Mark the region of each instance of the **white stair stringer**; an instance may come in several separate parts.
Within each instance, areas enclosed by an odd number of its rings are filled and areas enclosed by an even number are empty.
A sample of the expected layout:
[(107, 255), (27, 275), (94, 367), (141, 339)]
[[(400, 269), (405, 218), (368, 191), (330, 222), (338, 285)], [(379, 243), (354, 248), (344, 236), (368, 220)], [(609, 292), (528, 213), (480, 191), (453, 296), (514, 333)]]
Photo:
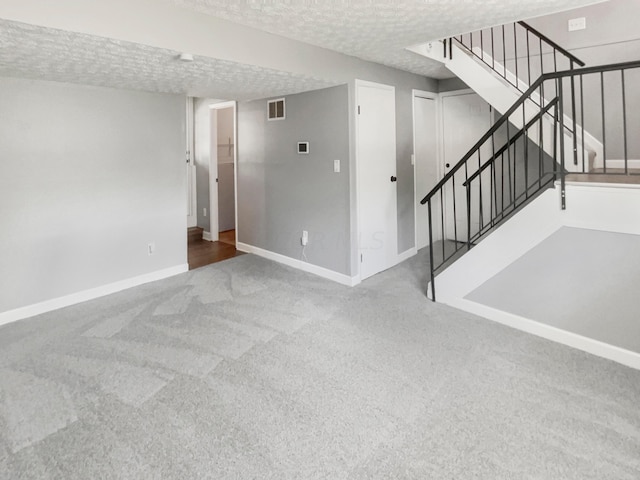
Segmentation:
[[(522, 96), (521, 92), (498, 75), (493, 73), (469, 52), (458, 47), (455, 43), (451, 46), (453, 59), (445, 58), (443, 42), (439, 41), (407, 48), (411, 51), (442, 63), (494, 108), (500, 112), (506, 112)], [(564, 138), (565, 168), (570, 172), (582, 171), (582, 158), (585, 157), (585, 169), (589, 172), (593, 167), (603, 166), (603, 144), (585, 130), (584, 134), (584, 153), (582, 150), (581, 126), (577, 126), (577, 166), (573, 161), (573, 136), (571, 132), (572, 124), (571, 118), (565, 114), (563, 119), (565, 127)], [(529, 129), (529, 139), (542, 148), (549, 156), (554, 154), (553, 118), (546, 114), (543, 121), (543, 131), (540, 137), (537, 125)], [(511, 123), (518, 128), (522, 128), (524, 124), (540, 112), (539, 95), (535, 92), (531, 96), (533, 100), (527, 100), (524, 104), (524, 116), (520, 108), (510, 118)], [(516, 83), (525, 89), (529, 86), (507, 69), (506, 76), (510, 82)], [(495, 62), (496, 71), (504, 70), (499, 62)], [(485, 52), (484, 58), (492, 61)]]

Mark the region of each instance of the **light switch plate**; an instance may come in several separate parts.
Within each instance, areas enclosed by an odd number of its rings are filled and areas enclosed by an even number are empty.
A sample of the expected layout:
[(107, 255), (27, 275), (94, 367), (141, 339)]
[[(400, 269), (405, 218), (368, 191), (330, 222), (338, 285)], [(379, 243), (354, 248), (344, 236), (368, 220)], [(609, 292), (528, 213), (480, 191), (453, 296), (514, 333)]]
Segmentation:
[(340, 161), (339, 159), (335, 159), (333, 163), (333, 169), (334, 173), (340, 173)]
[(575, 31), (582, 30), (586, 29), (586, 18), (584, 17), (579, 17), (581, 18), (577, 18), (568, 20), (568, 31)]

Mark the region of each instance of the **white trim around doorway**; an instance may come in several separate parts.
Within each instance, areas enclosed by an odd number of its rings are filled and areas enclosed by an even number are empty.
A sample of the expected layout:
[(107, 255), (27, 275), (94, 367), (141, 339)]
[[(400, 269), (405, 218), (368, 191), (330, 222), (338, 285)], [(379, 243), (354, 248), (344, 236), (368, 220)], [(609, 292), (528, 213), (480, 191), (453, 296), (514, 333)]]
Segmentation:
[[(226, 101), (209, 105), (209, 111), (229, 108), (233, 108), (233, 128), (234, 156), (233, 160), (234, 168), (234, 205), (235, 221), (236, 243), (239, 237), (238, 226), (238, 200), (237, 177), (237, 101)], [(218, 177), (218, 168), (217, 149), (211, 149), (209, 157), (209, 212), (217, 211), (218, 207), (216, 178)], [(211, 221), (209, 235), (210, 241), (219, 241), (219, 217), (216, 213), (216, 226)], [(211, 194), (215, 189), (216, 195)], [(214, 217), (210, 216), (210, 219)]]

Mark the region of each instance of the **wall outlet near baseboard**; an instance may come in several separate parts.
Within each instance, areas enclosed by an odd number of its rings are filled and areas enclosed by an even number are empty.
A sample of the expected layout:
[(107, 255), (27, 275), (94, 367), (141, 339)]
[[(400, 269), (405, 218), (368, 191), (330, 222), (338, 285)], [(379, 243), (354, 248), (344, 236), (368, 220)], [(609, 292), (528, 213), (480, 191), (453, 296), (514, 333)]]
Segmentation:
[(306, 230), (302, 232), (301, 243), (304, 247), (305, 246), (308, 244), (308, 230), (307, 232)]
[(148, 242), (147, 251), (148, 255), (150, 256), (154, 254), (155, 252), (155, 243), (153, 242), (149, 243)]

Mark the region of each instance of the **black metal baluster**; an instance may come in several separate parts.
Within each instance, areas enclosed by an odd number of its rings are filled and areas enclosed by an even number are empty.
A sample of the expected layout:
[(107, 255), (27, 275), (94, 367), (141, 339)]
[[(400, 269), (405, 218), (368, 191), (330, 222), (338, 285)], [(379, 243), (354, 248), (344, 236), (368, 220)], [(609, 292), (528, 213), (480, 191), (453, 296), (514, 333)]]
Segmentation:
[[(443, 193), (444, 191), (444, 186), (440, 190), (440, 211), (442, 234), (442, 260), (444, 263), (445, 255), (445, 240), (446, 236), (445, 231), (444, 212), (445, 206)], [(453, 214), (454, 228), (456, 223), (455, 212), (455, 203), (453, 203)]]
[[(581, 143), (582, 165), (582, 172), (584, 173), (586, 172), (585, 159), (585, 129), (584, 124), (585, 126), (584, 119), (584, 95), (583, 80), (583, 76), (581, 73), (580, 78), (580, 100), (581, 122)], [(589, 160), (587, 157), (587, 161)]]
[(503, 77), (507, 80), (507, 76), (506, 63), (507, 62), (506, 55), (506, 48), (505, 31), (505, 27), (506, 26), (502, 25), (502, 36), (503, 56), (503, 67), (504, 73)]
[(526, 37), (527, 57), (528, 78), (528, 86), (532, 85), (531, 84), (531, 64), (530, 45), (530, 41), (529, 36), (530, 34), (528, 30), (526, 32)]
[(540, 37), (539, 42), (539, 46), (540, 64), (541, 68), (540, 75), (543, 75), (544, 73), (543, 55), (542, 40)]
[[(572, 124), (573, 144), (572, 143), (573, 151), (573, 163), (576, 167), (578, 165), (577, 138), (576, 115), (576, 110), (575, 87), (575, 77), (573, 74), (570, 79), (571, 81), (570, 87), (571, 95), (572, 120)], [(573, 59), (570, 62), (571, 68), (569, 69), (573, 70)]]
[(491, 47), (492, 65), (492, 69), (495, 70), (495, 48), (494, 31), (494, 27), (491, 27)]
[(559, 115), (561, 123), (560, 126), (560, 153), (561, 163), (560, 167), (561, 191), (561, 206), (562, 210), (566, 210), (565, 172), (564, 143), (564, 94), (563, 90), (562, 77), (557, 79), (560, 102), (560, 110)]
[(517, 39), (517, 24), (515, 23), (513, 24), (514, 38), (514, 60), (515, 64), (516, 88), (519, 89), (518, 63)]
[[(479, 190), (479, 227), (481, 231), (484, 224), (483, 207), (482, 184), (482, 174), (480, 174), (478, 178)], [(478, 169), (479, 171), (482, 165), (481, 160), (481, 151), (478, 147)]]
[(492, 134), (491, 137), (492, 154), (491, 159), (491, 204), (490, 209), (491, 227), (495, 226), (494, 225), (494, 220), (497, 215), (497, 198), (496, 179), (495, 164), (496, 160), (495, 145), (495, 141), (494, 134)]
[(509, 196), (509, 200), (510, 200), (509, 204), (511, 204), (513, 200), (512, 181), (511, 155), (510, 147), (508, 143), (511, 137), (510, 138), (509, 126), (510, 122), (507, 117), (506, 125), (507, 135), (506, 133), (507, 141), (507, 155), (508, 159), (507, 163), (508, 171)]
[(528, 199), (529, 181), (528, 183), (529, 173), (528, 174), (529, 167), (528, 158), (529, 144), (528, 129), (525, 127), (523, 139), (524, 149), (524, 179), (525, 199)]
[(558, 179), (557, 178), (558, 170), (558, 154), (557, 156), (558, 148), (558, 135), (559, 121), (558, 119), (559, 109), (557, 100), (554, 109), (554, 114), (553, 137), (553, 166), (554, 180)]
[(471, 211), (470, 213), (471, 207), (471, 185), (467, 184), (466, 188), (467, 200), (467, 234), (468, 232), (467, 241), (467, 250), (470, 250), (471, 246)]
[(604, 72), (600, 72), (601, 88), (601, 109), (602, 119), (603, 157), (603, 169), (604, 173), (607, 173), (607, 166), (606, 143), (606, 135), (605, 112), (605, 103), (604, 76)]
[(627, 130), (626, 102), (625, 79), (625, 71), (623, 68), (621, 71), (622, 103), (623, 125), (624, 158), (624, 171), (625, 175), (629, 175), (628, 166), (628, 153)]
[(457, 229), (457, 214), (456, 205), (455, 178), (456, 174), (455, 173), (451, 179), (452, 189), (453, 202), (454, 220), (453, 224), (454, 230), (454, 242), (458, 242)]
[(540, 119), (538, 123), (538, 130), (539, 134), (538, 139), (538, 153), (539, 151), (538, 160), (538, 186), (539, 190), (542, 186), (541, 184), (544, 174), (544, 164), (543, 160), (544, 144), (544, 116), (542, 115), (544, 100), (543, 92), (542, 88), (543, 82), (540, 86)]
[[(428, 201), (428, 217), (429, 239), (429, 249), (430, 269), (431, 289), (432, 301), (436, 302), (435, 291), (435, 286), (434, 282), (435, 278), (434, 271), (434, 255), (433, 253), (434, 249), (432, 227), (432, 210), (431, 197)], [(444, 235), (441, 242), (444, 244)], [(428, 290), (427, 295), (428, 297)]]
[[(513, 179), (512, 177), (513, 183), (512, 187), (513, 189), (513, 203), (514, 209), (517, 199), (517, 148), (516, 150), (517, 144), (517, 139), (513, 144), (514, 149), (513, 154)], [(524, 104), (520, 107), (524, 110)], [(508, 135), (508, 141), (510, 138)]]

